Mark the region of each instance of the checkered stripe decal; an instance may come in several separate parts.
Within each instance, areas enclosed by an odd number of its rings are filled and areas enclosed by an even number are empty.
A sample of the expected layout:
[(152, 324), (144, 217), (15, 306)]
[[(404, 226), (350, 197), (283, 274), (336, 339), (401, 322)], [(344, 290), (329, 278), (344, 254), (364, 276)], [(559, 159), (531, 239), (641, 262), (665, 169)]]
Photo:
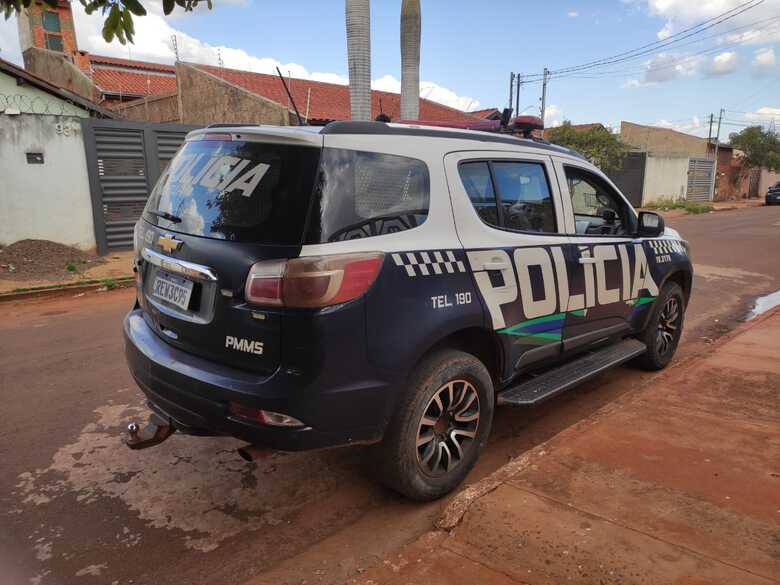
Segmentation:
[(458, 272), (465, 273), (466, 269), (463, 262), (456, 259), (453, 251), (425, 251), (421, 252), (404, 252), (391, 254), (397, 267), (403, 267), (409, 277), (448, 274), (452, 274)]
[(649, 243), (655, 254), (671, 254), (673, 253), (686, 254), (686, 250), (682, 243), (678, 240), (665, 239), (661, 240), (650, 240)]

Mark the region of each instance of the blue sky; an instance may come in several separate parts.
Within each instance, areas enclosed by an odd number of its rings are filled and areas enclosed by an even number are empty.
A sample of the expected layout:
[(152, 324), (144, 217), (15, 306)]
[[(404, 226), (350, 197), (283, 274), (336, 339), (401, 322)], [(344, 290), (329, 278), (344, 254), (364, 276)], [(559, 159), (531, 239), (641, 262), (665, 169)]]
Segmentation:
[[(491, 0), (477, 5), (463, 0), (422, 0), (421, 95), (461, 108), (504, 106), (508, 99), (508, 79), (510, 70), (536, 75), (545, 67), (558, 69), (606, 57), (656, 41), (736, 7), (747, 0), (657, 0), (529, 1)], [(548, 91), (548, 125), (569, 119), (576, 123), (601, 122), (615, 127), (622, 120), (665, 125), (706, 136), (708, 114), (727, 108), (723, 136), (749, 122), (780, 121), (780, 0), (765, 0), (752, 9), (667, 49), (586, 73), (551, 80)], [(78, 3), (74, 4), (79, 47), (97, 53), (167, 62), (174, 60), (169, 38), (176, 33), (184, 60), (216, 63), (218, 48), (226, 67), (270, 72), (277, 63), (292, 75), (341, 82), (347, 77), (343, 0), (272, 2), (268, 0), (216, 0), (215, 9), (163, 18), (158, 0), (145, 2), (151, 14), (137, 21), (137, 44), (129, 49), (117, 44), (107, 46), (100, 38), (100, 17), (86, 17)], [(372, 0), (372, 77), (376, 88), (397, 90), (400, 75), (399, 26), (400, 0)], [(19, 61), (14, 21), (0, 24), (0, 57)], [(521, 109), (537, 113), (541, 86), (537, 83), (522, 87)]]

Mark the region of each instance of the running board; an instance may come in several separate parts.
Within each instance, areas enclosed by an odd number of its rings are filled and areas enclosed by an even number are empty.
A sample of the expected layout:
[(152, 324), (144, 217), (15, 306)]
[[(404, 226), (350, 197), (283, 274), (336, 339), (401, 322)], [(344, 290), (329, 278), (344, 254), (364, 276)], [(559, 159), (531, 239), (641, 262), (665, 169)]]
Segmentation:
[(645, 344), (635, 339), (627, 339), (620, 342), (590, 353), (550, 370), (522, 383), (507, 389), (498, 394), (497, 401), (499, 405), (527, 406), (536, 404), (561, 393), (611, 368), (621, 364), (645, 352), (647, 348)]

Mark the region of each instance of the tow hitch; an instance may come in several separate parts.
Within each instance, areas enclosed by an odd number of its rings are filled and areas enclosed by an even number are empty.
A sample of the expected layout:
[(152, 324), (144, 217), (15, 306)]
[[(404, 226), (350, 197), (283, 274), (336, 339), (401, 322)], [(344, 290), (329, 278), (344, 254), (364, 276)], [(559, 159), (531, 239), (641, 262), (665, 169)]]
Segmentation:
[(130, 422), (127, 427), (127, 435), (124, 439), (125, 444), (131, 449), (138, 450), (154, 446), (161, 443), (173, 434), (176, 430), (170, 423), (155, 413), (152, 413), (146, 426), (142, 428), (135, 422)]

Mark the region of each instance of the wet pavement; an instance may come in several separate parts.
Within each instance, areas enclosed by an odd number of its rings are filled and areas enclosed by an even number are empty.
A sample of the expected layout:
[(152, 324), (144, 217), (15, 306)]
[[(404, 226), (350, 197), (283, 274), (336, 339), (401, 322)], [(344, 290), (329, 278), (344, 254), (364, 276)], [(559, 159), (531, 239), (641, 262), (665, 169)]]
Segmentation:
[[(376, 485), (364, 471), (365, 448), (276, 455), (248, 465), (235, 452), (238, 440), (175, 436), (157, 448), (134, 453), (120, 445), (120, 433), (128, 420), (143, 413), (143, 401), (124, 364), (120, 319), (133, 302), (133, 290), (0, 304), (0, 395), (3, 401), (0, 435), (0, 584), (121, 583), (226, 583), (257, 579), (280, 583), (342, 583), (428, 531), (446, 501), (423, 505), (413, 504)], [(780, 207), (726, 212), (669, 220), (691, 242), (697, 271), (681, 356), (693, 355), (748, 314), (754, 298), (780, 289), (780, 262), (769, 252), (780, 243)], [(622, 368), (533, 410), (499, 409), (490, 443), (469, 481), (473, 483), (508, 462), (623, 398), (651, 376), (628, 368)], [(660, 424), (666, 414), (648, 407)]]

